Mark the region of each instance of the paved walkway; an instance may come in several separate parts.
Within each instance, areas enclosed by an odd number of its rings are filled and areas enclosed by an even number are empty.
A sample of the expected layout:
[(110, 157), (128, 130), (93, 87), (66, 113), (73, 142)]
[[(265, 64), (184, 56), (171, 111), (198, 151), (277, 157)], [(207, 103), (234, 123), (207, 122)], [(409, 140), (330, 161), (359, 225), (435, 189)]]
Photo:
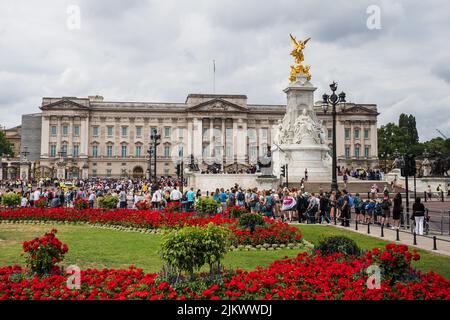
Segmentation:
[(343, 227), (338, 224), (337, 225), (331, 224), (307, 224), (313, 226), (315, 225), (348, 230), (350, 232), (355, 232), (364, 235), (395, 243), (401, 243), (409, 246), (428, 251), (432, 253), (450, 256), (450, 236), (446, 235), (436, 235), (436, 244), (437, 250), (433, 250), (433, 235), (423, 236), (416, 236), (417, 245), (414, 245), (414, 239), (413, 234), (409, 231), (404, 231), (400, 230), (399, 235), (400, 241), (396, 241), (397, 233), (396, 231), (389, 228), (383, 228), (384, 237), (381, 237), (381, 227), (378, 225), (370, 225), (370, 234), (367, 233), (368, 226), (364, 224), (358, 224), (358, 230), (355, 230), (355, 224), (353, 221), (350, 227)]

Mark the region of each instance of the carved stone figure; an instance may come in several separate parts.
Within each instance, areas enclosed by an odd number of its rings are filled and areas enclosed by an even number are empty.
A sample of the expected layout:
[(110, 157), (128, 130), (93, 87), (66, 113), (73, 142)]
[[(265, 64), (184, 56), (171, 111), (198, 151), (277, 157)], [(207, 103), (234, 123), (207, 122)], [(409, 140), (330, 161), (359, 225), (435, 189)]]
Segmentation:
[(296, 143), (300, 143), (305, 139), (303, 138), (308, 137), (312, 138), (314, 142), (318, 143), (318, 136), (316, 128), (313, 120), (306, 109), (303, 109), (302, 115), (299, 116), (296, 120), (294, 126), (294, 142)]

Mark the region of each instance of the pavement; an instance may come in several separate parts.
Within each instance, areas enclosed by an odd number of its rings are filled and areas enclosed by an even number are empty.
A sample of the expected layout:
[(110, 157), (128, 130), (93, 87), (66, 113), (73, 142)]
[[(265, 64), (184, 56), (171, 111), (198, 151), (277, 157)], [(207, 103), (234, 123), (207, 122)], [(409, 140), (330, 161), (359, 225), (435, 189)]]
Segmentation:
[(370, 234), (367, 233), (368, 229), (367, 224), (358, 224), (358, 230), (355, 230), (355, 224), (353, 221), (350, 227), (343, 227), (338, 224), (337, 225), (331, 224), (307, 224), (310, 226), (314, 226), (314, 225), (340, 229), (344, 229), (350, 232), (353, 232), (368, 236), (395, 243), (404, 244), (410, 247), (424, 250), (436, 254), (444, 255), (450, 257), (450, 235), (436, 235), (436, 246), (437, 250), (433, 250), (433, 236), (429, 235), (420, 236), (416, 235), (416, 241), (417, 245), (414, 245), (414, 235), (408, 230), (400, 230), (399, 235), (399, 241), (397, 241), (397, 231), (390, 228), (383, 228), (383, 238), (381, 235), (381, 226), (370, 224)]

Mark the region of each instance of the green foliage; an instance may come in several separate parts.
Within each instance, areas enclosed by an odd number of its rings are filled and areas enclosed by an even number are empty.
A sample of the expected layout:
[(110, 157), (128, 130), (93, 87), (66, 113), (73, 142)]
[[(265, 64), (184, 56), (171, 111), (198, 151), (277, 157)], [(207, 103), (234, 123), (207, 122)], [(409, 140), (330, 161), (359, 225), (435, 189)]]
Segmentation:
[(406, 140), (407, 146), (409, 148), (419, 143), (419, 139), (418, 132), (416, 126), (416, 121), (414, 116), (412, 115), (407, 115), (402, 113), (399, 118), (399, 126), (400, 128), (404, 128), (406, 132), (407, 142)]
[(6, 135), (3, 130), (0, 130), (0, 155), (5, 154), (12, 157), (13, 155), (14, 157), (14, 152), (12, 146), (12, 144), (6, 139)]
[(248, 213), (248, 212), (244, 206), (231, 206), (233, 207), (228, 207), (226, 212), (230, 218), (234, 218), (236, 219), (240, 218), (242, 214)]
[(327, 237), (320, 240), (317, 246), (315, 246), (315, 250), (320, 251), (322, 255), (326, 256), (335, 253), (342, 253), (346, 255), (353, 255), (357, 256), (361, 254), (361, 251), (355, 241), (347, 237), (343, 236), (334, 236), (332, 237)]
[(245, 228), (249, 228), (251, 232), (255, 232), (256, 226), (261, 226), (265, 225), (265, 224), (264, 220), (261, 215), (257, 214), (249, 213), (244, 213), (239, 219), (239, 225)]
[(21, 199), (20, 195), (14, 192), (8, 192), (2, 196), (2, 203), (4, 206), (11, 207), (15, 207), (19, 205), (21, 201)]
[(102, 197), (99, 197), (97, 200), (97, 204), (99, 208), (108, 209), (116, 209), (119, 201), (118, 197), (110, 195), (106, 195)]
[(180, 229), (171, 231), (164, 236), (160, 251), (161, 257), (167, 264), (171, 270), (175, 270), (176, 273), (187, 272), (192, 279), (195, 271), (199, 271), (202, 266), (206, 264), (210, 265), (210, 272), (213, 273), (215, 265), (220, 271), (220, 262), (223, 258), (225, 254), (229, 249), (230, 243), (230, 232), (227, 228), (209, 223), (206, 227), (202, 226), (186, 226)]
[(213, 215), (218, 213), (218, 209), (220, 206), (220, 204), (212, 198), (206, 197), (201, 197), (196, 204), (196, 210), (198, 213), (205, 214)]

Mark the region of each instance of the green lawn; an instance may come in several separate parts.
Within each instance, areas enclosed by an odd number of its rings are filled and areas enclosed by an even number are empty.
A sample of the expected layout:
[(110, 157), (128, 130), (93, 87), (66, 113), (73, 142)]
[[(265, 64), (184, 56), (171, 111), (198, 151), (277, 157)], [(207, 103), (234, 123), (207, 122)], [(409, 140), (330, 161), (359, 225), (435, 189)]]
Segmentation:
[[(381, 248), (390, 242), (381, 240), (377, 238), (366, 236), (349, 231), (335, 228), (330, 226), (310, 225), (302, 225), (298, 227), (301, 231), (304, 238), (315, 245), (321, 237), (324, 237), (338, 235), (343, 235), (355, 240), (361, 249), (372, 249), (376, 247)], [(422, 258), (418, 262), (413, 262), (413, 266), (423, 271), (428, 271), (432, 270), (450, 280), (450, 257), (434, 254), (424, 250), (416, 249)]]
[[(82, 225), (34, 225), (12, 224), (0, 224), (0, 266), (17, 264), (22, 265), (24, 260), (21, 255), (22, 249), (22, 242), (42, 235), (53, 228), (58, 229), (58, 236), (63, 243), (67, 243), (70, 248), (63, 264), (67, 266), (76, 263), (81, 269), (92, 268), (127, 268), (132, 264), (149, 272), (156, 272), (161, 270), (162, 262), (158, 255), (158, 251), (162, 236), (155, 234), (146, 234), (100, 229)], [(272, 261), (288, 257), (295, 257), (301, 250), (284, 249), (273, 251), (238, 251), (227, 253), (223, 264), (230, 269), (238, 268), (252, 270), (257, 266), (268, 266)], [(353, 239), (364, 249), (380, 248), (389, 242), (347, 231), (325, 226), (315, 226), (301, 225), (299, 227), (305, 239), (313, 244), (317, 243), (320, 237), (335, 235), (345, 235)], [(433, 270), (450, 280), (450, 258), (430, 253), (422, 250), (418, 250), (421, 256), (421, 260), (413, 264), (422, 271), (428, 271)]]
[[(146, 234), (94, 228), (81, 225), (34, 225), (12, 224), (0, 224), (0, 266), (17, 264), (22, 265), (24, 260), (21, 255), (23, 242), (42, 235), (55, 227), (58, 231), (57, 237), (69, 246), (69, 251), (66, 255), (63, 265), (67, 266), (73, 264), (78, 265), (81, 269), (92, 268), (127, 268), (132, 264), (149, 272), (161, 271), (162, 261), (159, 257), (158, 251), (160, 246), (161, 236), (156, 234)], [(247, 270), (252, 270), (257, 266), (267, 266), (273, 261), (287, 257), (294, 257), (301, 251), (298, 249), (284, 249), (272, 251), (236, 251), (228, 253), (224, 260), (225, 267), (229, 269), (241, 268)]]

